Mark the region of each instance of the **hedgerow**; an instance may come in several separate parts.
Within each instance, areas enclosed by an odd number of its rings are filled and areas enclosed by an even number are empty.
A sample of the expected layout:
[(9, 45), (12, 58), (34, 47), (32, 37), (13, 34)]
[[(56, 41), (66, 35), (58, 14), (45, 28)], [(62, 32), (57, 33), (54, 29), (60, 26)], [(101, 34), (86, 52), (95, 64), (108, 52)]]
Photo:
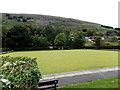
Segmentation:
[(38, 66), (37, 65), (36, 58), (32, 58), (34, 59), (27, 57), (15, 57), (5, 56), (7, 57), (2, 57), (1, 62), (1, 67), (0, 67), (2, 74), (1, 72), (0, 79), (2, 83), (2, 89), (6, 89), (7, 90), (17, 88), (32, 89), (37, 88), (39, 80), (41, 77), (40, 70)]

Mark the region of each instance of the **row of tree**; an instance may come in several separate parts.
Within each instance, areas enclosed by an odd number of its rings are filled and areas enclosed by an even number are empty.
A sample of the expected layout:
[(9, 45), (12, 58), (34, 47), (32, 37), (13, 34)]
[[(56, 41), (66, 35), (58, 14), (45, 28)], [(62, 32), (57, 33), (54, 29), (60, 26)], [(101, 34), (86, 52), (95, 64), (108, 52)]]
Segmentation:
[(51, 26), (47, 26), (42, 33), (40, 29), (38, 31), (37, 28), (27, 25), (23, 25), (21, 26), (15, 26), (11, 29), (5, 34), (4, 34), (2, 39), (3, 43), (3, 47), (7, 47), (11, 49), (17, 48), (30, 47), (47, 47), (51, 45), (54, 46), (61, 48), (65, 47), (63, 46), (72, 47), (80, 47), (84, 45), (85, 41), (84, 37), (78, 33), (72, 33), (72, 34), (60, 32), (55, 32), (55, 31)]
[[(16, 48), (21, 48), (26, 47), (26, 48), (30, 47), (34, 47), (34, 48), (38, 47), (38, 48), (42, 47), (41, 48), (45, 47), (52, 46), (59, 48), (79, 48), (84, 47), (86, 40), (85, 41), (85, 36), (84, 32), (88, 32), (87, 31), (81, 32), (83, 31), (79, 32), (72, 32), (63, 30), (55, 29), (51, 26), (47, 25), (49, 26), (41, 26), (37, 27), (30, 25), (17, 25), (19, 26), (15, 26), (3, 34), (2, 39), (3, 43), (1, 44), (3, 44), (3, 48), (9, 48), (14, 50)], [(97, 43), (94, 45), (98, 46), (103, 45), (103, 40), (99, 37), (98, 39), (97, 37), (95, 41)]]
[(76, 34), (72, 34), (68, 35), (64, 33), (55, 33), (54, 29), (50, 26), (47, 26), (44, 30), (44, 32), (39, 32), (42, 30), (37, 30), (37, 28), (29, 26), (30, 25), (25, 25), (23, 26), (15, 26), (11, 29), (5, 34), (4, 33), (2, 40), (3, 38), (3, 47), (7, 47), (11, 49), (17, 48), (30, 47), (47, 47), (51, 45), (54, 46), (61, 48), (64, 46), (68, 46), (71, 47), (75, 46), (75, 47), (79, 46), (83, 46), (83, 44), (85, 41), (81, 35), (74, 33)]

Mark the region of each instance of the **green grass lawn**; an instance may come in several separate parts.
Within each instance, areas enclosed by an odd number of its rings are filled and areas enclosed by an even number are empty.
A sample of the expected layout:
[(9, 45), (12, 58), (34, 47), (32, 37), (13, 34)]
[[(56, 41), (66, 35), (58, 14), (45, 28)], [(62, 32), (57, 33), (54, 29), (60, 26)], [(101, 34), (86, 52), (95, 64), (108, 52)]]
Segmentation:
[(120, 80), (120, 76), (118, 79), (118, 77), (114, 77), (114, 78), (103, 79), (90, 82), (83, 83), (75, 84), (68, 86), (66, 86), (58, 88), (58, 90), (61, 89), (59, 90), (64, 90), (66, 88), (71, 88), (69, 89), (76, 88), (120, 88), (118, 85), (118, 80)]
[(65, 72), (76, 71), (92, 69), (102, 68), (107, 67), (111, 67), (118, 66), (118, 52), (116, 51), (110, 51), (94, 50), (55, 50), (53, 51), (31, 51), (15, 52), (2, 55), (4, 56), (8, 56), (6, 55), (15, 56), (25, 56), (35, 58), (37, 58), (37, 62), (39, 67), (40, 67), (42, 75), (49, 74)]

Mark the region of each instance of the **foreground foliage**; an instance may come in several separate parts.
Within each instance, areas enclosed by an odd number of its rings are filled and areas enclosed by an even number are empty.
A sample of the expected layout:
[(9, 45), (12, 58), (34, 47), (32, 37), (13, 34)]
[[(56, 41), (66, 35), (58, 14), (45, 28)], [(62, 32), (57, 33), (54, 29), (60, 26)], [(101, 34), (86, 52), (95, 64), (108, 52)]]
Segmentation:
[(39, 80), (41, 77), (40, 71), (38, 67), (36, 62), (36, 58), (30, 59), (32, 58), (24, 57), (15, 57), (5, 56), (7, 57), (2, 57), (2, 65), (0, 69), (2, 70), (2, 75), (1, 73), (0, 77), (2, 84), (2, 89), (6, 89), (19, 88), (28, 88), (26, 89), (36, 88)]

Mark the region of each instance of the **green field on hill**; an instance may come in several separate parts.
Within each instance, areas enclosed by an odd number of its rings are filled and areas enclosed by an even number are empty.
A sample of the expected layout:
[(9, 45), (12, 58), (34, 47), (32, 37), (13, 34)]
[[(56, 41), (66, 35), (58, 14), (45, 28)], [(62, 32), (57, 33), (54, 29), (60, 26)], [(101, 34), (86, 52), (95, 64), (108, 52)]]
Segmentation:
[(2, 55), (3, 56), (15, 56), (13, 57), (20, 56), (25, 56), (33, 58), (37, 58), (37, 62), (39, 67), (40, 67), (42, 75), (48, 74), (59, 73), (65, 72), (76, 71), (92, 69), (102, 68), (107, 67), (111, 67), (118, 66), (118, 52), (116, 51), (111, 51), (95, 50), (55, 50), (51, 51), (27, 51), (15, 52)]

